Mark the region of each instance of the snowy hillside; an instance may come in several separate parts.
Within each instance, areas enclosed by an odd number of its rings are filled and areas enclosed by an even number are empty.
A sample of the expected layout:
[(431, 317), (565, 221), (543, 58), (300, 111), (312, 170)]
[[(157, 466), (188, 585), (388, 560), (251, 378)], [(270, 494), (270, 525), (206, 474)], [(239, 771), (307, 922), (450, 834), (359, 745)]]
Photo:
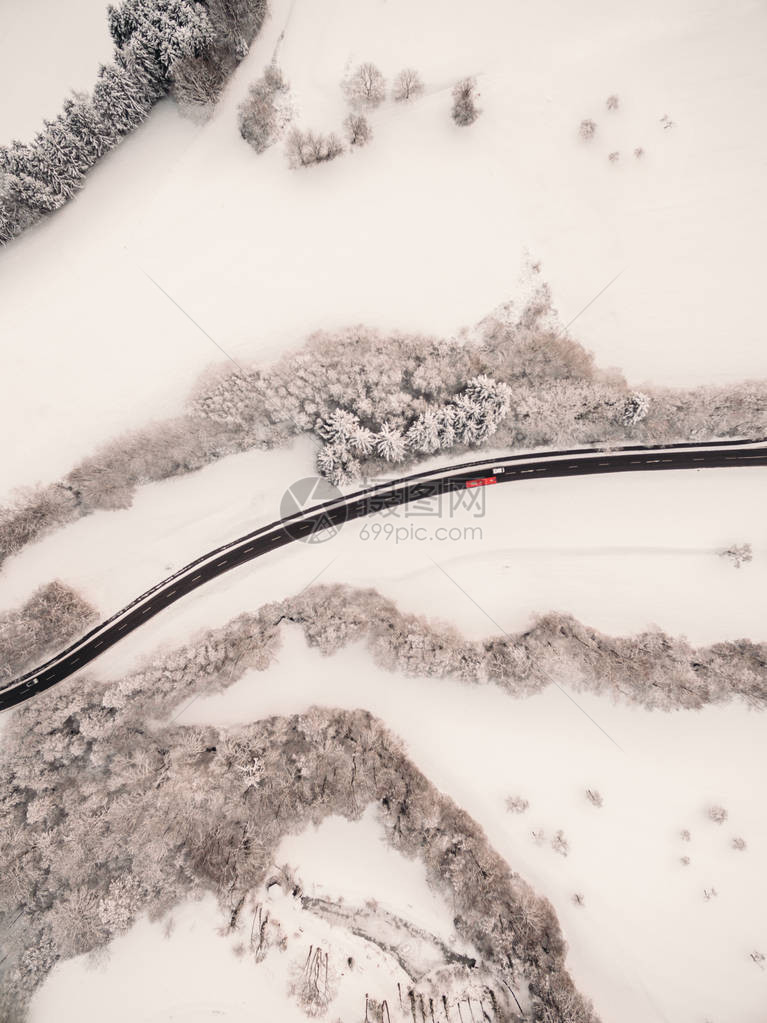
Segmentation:
[[(519, 293), (520, 265), (539, 259), (563, 325), (606, 366), (622, 370), (631, 386), (717, 384), (767, 377), (762, 318), (767, 195), (765, 131), (767, 9), (753, 0), (610, 0), (475, 0), (272, 0), (270, 16), (207, 123), (184, 116), (170, 98), (94, 168), (78, 197), (0, 251), (0, 434), (4, 438), (0, 506), (15, 489), (57, 479), (104, 442), (182, 411), (195, 379), (212, 363), (273, 360), (315, 331), (354, 325), (452, 337)], [(312, 707), (370, 710), (401, 742), (405, 757), (482, 827), (494, 849), (554, 907), (569, 947), (566, 968), (605, 1023), (763, 1023), (766, 1000), (767, 815), (758, 788), (767, 766), (765, 713), (732, 701), (692, 711), (655, 712), (562, 685), (522, 700), (499, 689), (387, 672), (358, 644), (325, 658), (285, 623), (282, 649), (269, 669), (178, 704), (173, 741), (192, 746), (207, 726), (233, 730)], [(493, 488), (436, 519), (410, 509), (350, 523), (325, 544), (295, 543), (217, 578), (102, 654), (87, 674), (107, 685), (244, 612), (295, 595), (317, 582), (375, 588), (402, 611), (449, 623), (471, 640), (526, 629), (538, 614), (558, 610), (615, 637), (655, 627), (700, 646), (744, 638), (766, 641), (767, 546), (765, 469), (752, 467), (551, 479)], [(29, 1023), (118, 1021), (304, 1020), (295, 980), (318, 946), (333, 948), (333, 997), (322, 1018), (350, 1023), (366, 1018), (366, 996), (394, 1004), (388, 1023), (407, 1022), (408, 942), (393, 951), (307, 910), (290, 886), (264, 883), (231, 933), (214, 897), (188, 898), (156, 920), (145, 913), (99, 951), (58, 963), (32, 999)], [(106, 617), (157, 581), (212, 548), (280, 517), (280, 498), (292, 483), (315, 472), (315, 448), (305, 436), (289, 446), (228, 456), (198, 471), (139, 488), (129, 509), (95, 512), (28, 545), (1, 566), (0, 614), (23, 605), (38, 588), (60, 578)], [(333, 816), (282, 838), (270, 871), (288, 863), (307, 897), (398, 916), (468, 956), (456, 934), (455, 907), (429, 886), (422, 863), (395, 852), (370, 808), (356, 822)], [(30, 137), (72, 89), (88, 89), (110, 51), (104, 0), (7, 0), (0, 15), (0, 141)], [(389, 98), (369, 114), (373, 141), (322, 166), (290, 170), (283, 140), (260, 156), (239, 136), (237, 107), (273, 59), (285, 73), (296, 127), (339, 133), (348, 110), (340, 80), (364, 59), (376, 62), (390, 84), (402, 67), (418, 68), (425, 94), (404, 104)], [(19, 824), (0, 837), (0, 852), (26, 828), (40, 827), (23, 870), (43, 859), (61, 819), (46, 807), (47, 793), (19, 811)], [(449, 117), (453, 84), (469, 74), (477, 79), (481, 112), (475, 124), (459, 129)], [(281, 922), (281, 937), (258, 963), (244, 951), (260, 904)], [(105, 758), (94, 762), (88, 792), (120, 792)], [(732, 544), (751, 544), (754, 560), (738, 568), (718, 554)], [(109, 707), (91, 729), (101, 740), (112, 724)], [(148, 743), (158, 721), (148, 719), (131, 734)], [(530, 802), (522, 814), (507, 810), (509, 796)], [(592, 139), (578, 133), (584, 118), (597, 123)], [(151, 764), (136, 760), (135, 777), (146, 780)], [(449, 452), (423, 465), (450, 465)]]

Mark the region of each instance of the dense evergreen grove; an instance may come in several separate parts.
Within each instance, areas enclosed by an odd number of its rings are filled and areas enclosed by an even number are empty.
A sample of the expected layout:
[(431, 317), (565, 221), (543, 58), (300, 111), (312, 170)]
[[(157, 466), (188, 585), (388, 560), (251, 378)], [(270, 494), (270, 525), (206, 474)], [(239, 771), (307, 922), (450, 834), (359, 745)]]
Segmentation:
[(591, 355), (558, 325), (547, 287), (541, 284), (519, 309), (510, 304), (484, 320), (475, 331), (450, 340), (401, 334), (385, 336), (364, 327), (313, 335), (302, 348), (287, 353), (272, 366), (231, 371), (220, 367), (205, 374), (190, 398), (188, 414), (152, 425), (107, 444), (56, 483), (22, 491), (0, 513), (0, 562), (47, 532), (99, 509), (129, 508), (137, 486), (194, 471), (226, 455), (251, 449), (277, 447), (306, 432), (318, 440), (317, 471), (340, 483), (398, 468), (403, 471), (425, 457), (449, 449), (459, 454), (491, 442), (494, 448), (521, 449), (619, 443), (651, 443), (767, 435), (767, 382), (680, 390), (654, 388), (645, 394), (630, 391), (621, 375), (598, 370)]
[(14, 140), (9, 146), (0, 146), (0, 244), (6, 243), (44, 215), (62, 207), (84, 184), (87, 171), (125, 136), (145, 120), (154, 104), (171, 91), (182, 103), (205, 104), (213, 101), (259, 29), (266, 15), (266, 0), (210, 0), (204, 3), (193, 0), (123, 0), (122, 5), (108, 7), (109, 28), (115, 45), (113, 62), (101, 66), (91, 94), (77, 93), (65, 101), (62, 112), (52, 120), (45, 120), (43, 128), (29, 144)]

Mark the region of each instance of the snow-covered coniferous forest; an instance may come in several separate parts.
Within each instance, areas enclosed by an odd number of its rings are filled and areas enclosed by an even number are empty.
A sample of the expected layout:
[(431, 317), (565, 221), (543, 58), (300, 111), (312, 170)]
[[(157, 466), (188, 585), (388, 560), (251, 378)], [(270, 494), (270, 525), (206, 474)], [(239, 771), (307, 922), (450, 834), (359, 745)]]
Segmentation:
[(767, 998), (767, 818), (758, 784), (767, 767), (767, 534), (767, 370), (762, 323), (767, 12), (746, 0), (618, 2), (394, 0), (9, 0), (0, 14), (0, 430), (0, 1023), (325, 1019), (330, 1023), (761, 1023)]

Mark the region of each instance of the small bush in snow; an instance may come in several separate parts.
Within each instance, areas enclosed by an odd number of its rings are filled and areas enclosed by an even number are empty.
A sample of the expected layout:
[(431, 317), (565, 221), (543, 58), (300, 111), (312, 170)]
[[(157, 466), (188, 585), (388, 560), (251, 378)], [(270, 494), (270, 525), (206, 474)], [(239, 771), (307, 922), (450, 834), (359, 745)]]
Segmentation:
[(680, 863), (684, 866), (688, 866), (690, 863), (690, 857), (685, 855), (680, 858)]
[(664, 130), (670, 129), (674, 126), (674, 122), (673, 122), (666, 113), (661, 117), (660, 122)]
[(579, 135), (583, 140), (588, 141), (594, 138), (597, 128), (597, 123), (590, 119), (585, 119), (581, 121), (579, 128)]
[(543, 829), (539, 828), (531, 831), (531, 836), (536, 845), (541, 846), (545, 839), (545, 833)]
[(613, 111), (618, 110), (620, 103), (618, 95), (613, 94), (608, 97), (606, 102), (606, 106), (608, 110)]
[(394, 82), (392, 95), (395, 101), (402, 102), (415, 98), (424, 92), (424, 84), (418, 71), (410, 67), (399, 72)]
[(633, 154), (636, 159), (641, 159), (644, 155), (645, 150), (641, 147), (635, 147)]
[(732, 839), (732, 848), (738, 851), (743, 851), (746, 849), (747, 845), (746, 841), (740, 836), (737, 836)]
[(567, 857), (569, 850), (569, 843), (562, 830), (558, 830), (552, 839), (551, 846), (553, 850), (564, 857)]
[(324, 135), (310, 131), (305, 131), (295, 128), (290, 133), (287, 140), (287, 150), (289, 163), (292, 168), (304, 167), (333, 160), (343, 153), (343, 146), (340, 140), (334, 133)]
[(363, 114), (355, 113), (350, 113), (344, 121), (344, 127), (349, 144), (352, 146), (360, 147), (366, 145), (372, 138), (373, 133), (369, 121)]
[(263, 76), (251, 85), (247, 97), (239, 108), (239, 123), (241, 136), (259, 153), (263, 153), (266, 149), (275, 143), (291, 116), (290, 106), (287, 98), (289, 89), (281, 71), (276, 65), (269, 65)]
[(476, 81), (470, 77), (460, 80), (454, 87), (452, 93), (453, 98), (452, 115), (454, 122), (460, 126), (469, 126), (478, 118), (480, 111), (476, 104)]
[(703, 894), (705, 900), (708, 901), (718, 896), (718, 893), (713, 886), (709, 889), (704, 889)]
[(617, 163), (620, 159), (620, 155), (619, 151), (612, 151), (608, 156), (608, 160), (613, 163)]
[(509, 796), (506, 800), (506, 808), (508, 812), (520, 814), (525, 812), (529, 807), (529, 801), (520, 796)]
[(627, 397), (622, 411), (621, 418), (622, 423), (626, 426), (633, 426), (639, 424), (647, 417), (650, 406), (650, 400), (648, 396), (641, 392), (635, 392)]
[(749, 955), (752, 961), (756, 964), (762, 969), (764, 969), (764, 964), (767, 958), (762, 952), (758, 950), (753, 950)]
[(712, 805), (708, 810), (708, 815), (709, 819), (718, 824), (723, 824), (728, 818), (728, 811), (723, 807), (719, 805)]
[(342, 88), (349, 102), (356, 106), (366, 106), (372, 108), (379, 106), (386, 96), (386, 84), (383, 74), (372, 62), (364, 62), (352, 74), (343, 81)]
[(689, 842), (691, 841), (691, 832), (687, 829), (682, 829), (680, 833), (680, 838), (681, 836), (682, 841)]
[(583, 906), (585, 903), (585, 899), (583, 893), (579, 892), (575, 892), (572, 897), (573, 903), (579, 906)]
[(599, 791), (595, 789), (586, 789), (586, 797), (593, 806), (597, 808), (601, 808), (604, 802), (603, 797)]
[(735, 544), (726, 549), (723, 549), (718, 552), (721, 557), (730, 559), (735, 567), (739, 569), (743, 563), (747, 563), (753, 560), (753, 555), (752, 546), (749, 542), (744, 544)]

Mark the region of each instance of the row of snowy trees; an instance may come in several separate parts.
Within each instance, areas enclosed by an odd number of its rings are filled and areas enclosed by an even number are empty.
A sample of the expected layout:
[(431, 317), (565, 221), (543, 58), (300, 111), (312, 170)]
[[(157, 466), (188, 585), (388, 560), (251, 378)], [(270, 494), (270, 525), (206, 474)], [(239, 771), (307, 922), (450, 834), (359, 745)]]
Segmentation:
[(515, 697), (542, 691), (558, 676), (578, 680), (576, 686), (652, 709), (675, 710), (740, 699), (754, 707), (767, 708), (767, 644), (742, 640), (694, 648), (682, 637), (674, 637), (656, 629), (630, 636), (608, 636), (562, 613), (546, 613), (521, 633), (490, 636), (480, 641), (467, 640), (456, 628), (431, 621), (426, 616), (402, 613), (394, 603), (374, 590), (361, 590), (337, 584), (315, 586), (268, 608), (271, 616), (300, 625), (309, 644), (328, 656), (353, 643), (364, 643), (382, 668), (413, 676), (457, 678), (469, 682), (493, 682)]
[[(288, 88), (281, 71), (272, 64), (262, 77), (253, 83), (245, 100), (239, 109), (240, 134), (259, 154), (275, 143), (292, 117), (293, 109), (288, 97)], [(372, 140), (373, 130), (367, 114), (381, 105), (387, 96), (387, 82), (379, 68), (371, 62), (363, 62), (343, 79), (341, 87), (351, 109), (343, 124), (343, 133), (350, 148), (360, 148)], [(346, 151), (340, 132), (321, 132), (296, 126), (288, 133), (286, 149), (289, 165), (293, 168), (306, 167), (333, 160)], [(471, 124), (479, 115), (475, 79), (467, 78), (456, 83), (453, 92), (452, 116), (456, 124), (463, 126)], [(424, 82), (415, 68), (405, 68), (396, 76), (392, 89), (392, 99), (399, 103), (410, 102), (424, 93)]]
[[(242, 54), (241, 31), (255, 33), (265, 16), (265, 0), (212, 0), (207, 5), (190, 0), (123, 0), (122, 5), (108, 7), (109, 28), (115, 47), (113, 62), (101, 66), (92, 94), (77, 93), (65, 101), (62, 112), (52, 120), (45, 120), (43, 128), (29, 144), (15, 140), (9, 145), (0, 147), (0, 244), (7, 242), (43, 216), (61, 207), (83, 187), (87, 170), (146, 118), (154, 104), (170, 90), (190, 102), (201, 95), (200, 68), (216, 66), (220, 77), (237, 63), (225, 55), (234, 47)], [(196, 81), (195, 92), (188, 86)]]
[[(558, 326), (545, 285), (517, 308), (510, 306), (485, 319), (473, 333), (447, 339), (404, 334), (384, 335), (362, 327), (315, 335), (267, 368), (218, 366), (204, 374), (190, 398), (188, 412), (115, 439), (78, 464), (59, 481), (18, 492), (0, 512), (0, 562), (45, 533), (99, 509), (129, 508), (137, 486), (197, 470), (228, 454), (283, 445), (299, 434), (312, 433), (327, 447), (335, 444), (337, 430), (344, 444), (323, 455), (322, 471), (352, 474), (359, 466), (372, 473), (402, 459), (413, 460), (448, 448), (481, 444), (492, 435), (494, 447), (518, 448), (591, 446), (596, 444), (647, 443), (767, 435), (767, 382), (688, 390), (655, 389), (632, 393), (619, 373), (599, 371), (591, 355)], [(476, 398), (468, 384), (481, 378), (493, 381), (493, 395), (476, 416)]]
[(362, 460), (374, 454), (387, 463), (401, 463), (409, 453), (418, 455), (431, 454), (459, 445), (472, 446), (484, 443), (495, 434), (500, 424), (509, 413), (512, 393), (510, 387), (481, 374), (467, 382), (465, 389), (449, 402), (422, 412), (403, 430), (387, 420), (375, 431), (365, 426), (354, 412), (340, 408), (335, 409), (326, 419), (320, 421), (316, 431), (325, 443), (317, 457), (317, 465), (320, 472), (336, 484), (347, 482), (359, 475)]

